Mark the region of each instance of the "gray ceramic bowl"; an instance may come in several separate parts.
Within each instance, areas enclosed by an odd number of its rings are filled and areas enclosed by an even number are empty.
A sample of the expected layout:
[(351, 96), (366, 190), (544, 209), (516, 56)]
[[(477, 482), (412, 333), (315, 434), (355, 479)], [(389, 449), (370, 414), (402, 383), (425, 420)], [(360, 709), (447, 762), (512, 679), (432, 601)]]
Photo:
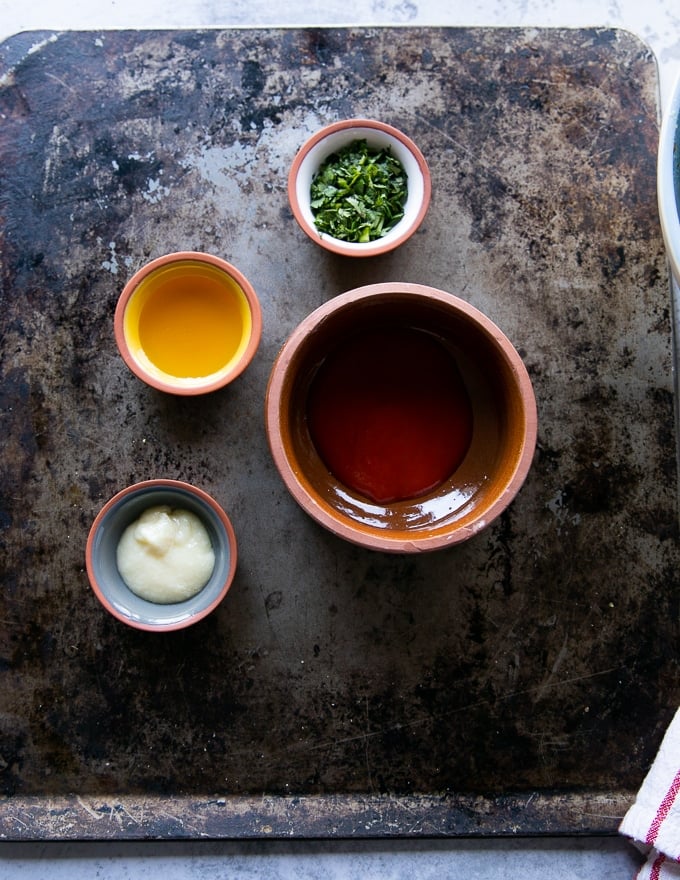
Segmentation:
[[(121, 491), (107, 502), (94, 520), (88, 537), (86, 549), (86, 566), (91, 586), (101, 603), (112, 615), (130, 626), (147, 631), (165, 632), (184, 628), (199, 621), (215, 609), (225, 596), (233, 580), (237, 562), (237, 546), (234, 530), (228, 517), (214, 499), (202, 490), (181, 481), (158, 479), (135, 484)], [(125, 528), (151, 506), (164, 505), (189, 510), (200, 518), (210, 537), (215, 555), (215, 565), (209, 581), (197, 595), (183, 602), (172, 604), (158, 604), (139, 597), (128, 588), (118, 570), (116, 562), (117, 546)]]

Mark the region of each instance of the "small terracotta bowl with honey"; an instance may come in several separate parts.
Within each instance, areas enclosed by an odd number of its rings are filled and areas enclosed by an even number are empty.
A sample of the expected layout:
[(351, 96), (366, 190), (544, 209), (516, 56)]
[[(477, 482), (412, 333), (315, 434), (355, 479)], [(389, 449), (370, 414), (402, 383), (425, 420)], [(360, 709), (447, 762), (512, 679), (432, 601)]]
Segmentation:
[(236, 379), (252, 361), (260, 342), (262, 327), (261, 306), (252, 285), (236, 267), (216, 256), (199, 252), (185, 251), (165, 255), (150, 262), (137, 271), (126, 284), (118, 300), (114, 320), (115, 338), (122, 358), (133, 373), (147, 384), (159, 390), (177, 395), (197, 395), (215, 391)]
[(313, 519), (337, 536), (363, 547), (390, 553), (414, 553), (443, 549), (467, 540), (492, 523), (514, 499), (528, 475), (536, 445), (537, 409), (531, 381), (522, 359), (510, 341), (490, 319), (467, 302), (444, 291), (412, 283), (381, 283), (358, 288), (335, 297), (307, 316), (285, 342), (273, 366), (266, 394), (266, 428), (273, 461), (292, 496)]

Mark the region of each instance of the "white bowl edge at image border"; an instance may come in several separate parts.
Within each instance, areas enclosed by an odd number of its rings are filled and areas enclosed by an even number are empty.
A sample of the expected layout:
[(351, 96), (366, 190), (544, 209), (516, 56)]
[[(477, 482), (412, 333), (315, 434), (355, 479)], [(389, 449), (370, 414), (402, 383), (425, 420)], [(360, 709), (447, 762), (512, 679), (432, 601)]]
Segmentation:
[(676, 282), (680, 285), (680, 218), (678, 210), (678, 199), (680, 193), (676, 193), (675, 182), (675, 164), (680, 161), (680, 156), (675, 156), (676, 138), (678, 150), (680, 151), (680, 71), (674, 83), (667, 109), (663, 114), (660, 131), (657, 167), (657, 195), (661, 226), (667, 253)]

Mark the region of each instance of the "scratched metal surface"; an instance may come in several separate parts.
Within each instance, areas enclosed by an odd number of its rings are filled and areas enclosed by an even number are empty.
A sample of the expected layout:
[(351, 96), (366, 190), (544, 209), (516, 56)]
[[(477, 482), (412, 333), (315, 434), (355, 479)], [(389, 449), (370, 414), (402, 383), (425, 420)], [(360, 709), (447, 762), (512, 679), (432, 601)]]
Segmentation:
[[(0, 47), (1, 302), (0, 473), (0, 834), (3, 838), (406, 835), (613, 832), (645, 773), (678, 700), (678, 524), (669, 278), (656, 213), (657, 79), (648, 49), (628, 33), (606, 30), (412, 29), (77, 33), (22, 35)], [(320, 302), (358, 284), (392, 279), (427, 283), (462, 295), (491, 316), (517, 345), (535, 382), (540, 422), (536, 462), (519, 497), (496, 524), (463, 546), (418, 558), (389, 557), (345, 544), (316, 526), (287, 495), (269, 457), (263, 427), (263, 395), (274, 354), (293, 327)], [(93, 517), (107, 497), (135, 480), (164, 476), (191, 481), (212, 493), (231, 515), (239, 538), (240, 564), (230, 596), (210, 618), (188, 631), (156, 637), (128, 629), (103, 612), (89, 589), (84, 568), (84, 542)], [(117, 355), (111, 329), (116, 298), (126, 278), (148, 259), (176, 249), (203, 249), (230, 259), (250, 277), (263, 303), (264, 335), (255, 363), (230, 389), (202, 399), (177, 399), (154, 392), (133, 379)], [(297, 229), (286, 202), (286, 174), (297, 147), (320, 124), (351, 115), (375, 116), (402, 128), (423, 148), (434, 178), (431, 210), (416, 237), (392, 255), (357, 263), (324, 253)]]

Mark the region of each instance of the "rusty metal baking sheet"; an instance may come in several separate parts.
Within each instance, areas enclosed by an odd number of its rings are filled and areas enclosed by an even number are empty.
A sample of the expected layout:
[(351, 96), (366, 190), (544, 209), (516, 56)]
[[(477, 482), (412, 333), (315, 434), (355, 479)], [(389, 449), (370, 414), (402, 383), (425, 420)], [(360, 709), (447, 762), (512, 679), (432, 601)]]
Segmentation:
[[(483, 834), (613, 832), (644, 776), (678, 701), (678, 516), (670, 285), (656, 210), (655, 169), (659, 110), (655, 58), (636, 37), (615, 30), (345, 28), (28, 34), (0, 46), (1, 303), (0, 396), (0, 835), (5, 839)], [(309, 311), (343, 290), (382, 279), (421, 282), (458, 294), (486, 312), (514, 340), (533, 378), (539, 407), (539, 442), (531, 474), (517, 499), (492, 527), (461, 546), (420, 557), (394, 557), (351, 546), (319, 528), (290, 499), (269, 457), (263, 422), (264, 393), (271, 365), (283, 340)], [(233, 519), (241, 550), (235, 584), (219, 610), (190, 630), (158, 636), (130, 630), (104, 612), (89, 588), (83, 563), (87, 530), (103, 502), (129, 483), (155, 476), (189, 480), (215, 495)], [(117, 354), (111, 328), (115, 303), (126, 278), (147, 260), (180, 248), (213, 252), (235, 263), (251, 280), (263, 305), (264, 333), (256, 361), (232, 387), (202, 399), (166, 397), (135, 380)], [(418, 234), (393, 254), (356, 262), (328, 254), (300, 233), (287, 206), (286, 175), (296, 150), (310, 133), (329, 120), (360, 115), (378, 118), (404, 129), (422, 147), (433, 176), (433, 204)]]

